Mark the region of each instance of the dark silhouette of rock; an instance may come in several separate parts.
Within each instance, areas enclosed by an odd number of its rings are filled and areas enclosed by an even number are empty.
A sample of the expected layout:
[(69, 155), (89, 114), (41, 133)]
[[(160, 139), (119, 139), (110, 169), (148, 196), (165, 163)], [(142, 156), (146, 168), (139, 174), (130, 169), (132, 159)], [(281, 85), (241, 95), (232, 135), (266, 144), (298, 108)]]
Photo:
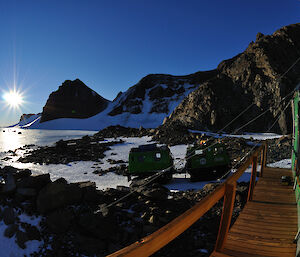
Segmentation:
[(73, 81), (67, 80), (60, 86), (58, 90), (51, 93), (44, 108), (42, 113), (41, 122), (47, 121), (60, 118), (87, 118), (92, 116), (103, 111), (107, 107), (109, 100), (106, 99), (97, 94), (97, 93), (88, 87), (81, 81), (77, 79)]
[(78, 185), (68, 184), (64, 181), (60, 180), (57, 180), (51, 183), (50, 183), (41, 190), (40, 191), (37, 198), (37, 209), (39, 212), (44, 214), (50, 211), (55, 210), (63, 206), (66, 206), (72, 204), (79, 203), (82, 198), (82, 191)]
[(31, 176), (24, 178), (18, 182), (17, 183), (18, 188), (32, 188), (37, 190), (38, 191), (51, 182), (49, 174), (40, 174), (42, 175)]

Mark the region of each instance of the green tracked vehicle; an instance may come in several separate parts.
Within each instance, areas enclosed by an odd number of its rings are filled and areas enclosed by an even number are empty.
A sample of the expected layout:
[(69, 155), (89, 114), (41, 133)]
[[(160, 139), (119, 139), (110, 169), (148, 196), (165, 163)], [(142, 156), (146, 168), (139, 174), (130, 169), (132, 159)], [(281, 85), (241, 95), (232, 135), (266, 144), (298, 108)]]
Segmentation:
[(161, 146), (159, 147), (155, 144), (150, 144), (146, 145), (142, 145), (136, 148), (131, 148), (129, 155), (128, 176), (134, 175), (132, 176), (146, 177), (152, 175), (165, 169), (170, 168), (168, 172), (163, 175), (161, 180), (166, 181), (171, 179), (172, 177), (173, 158), (171, 154), (170, 149), (166, 146)]
[(220, 143), (214, 143), (209, 146), (205, 141), (201, 141), (200, 144), (192, 145), (187, 148), (186, 159), (187, 159), (185, 168), (191, 177), (191, 181), (211, 180), (219, 178), (226, 174), (230, 168), (231, 162), (227, 152), (224, 144)]

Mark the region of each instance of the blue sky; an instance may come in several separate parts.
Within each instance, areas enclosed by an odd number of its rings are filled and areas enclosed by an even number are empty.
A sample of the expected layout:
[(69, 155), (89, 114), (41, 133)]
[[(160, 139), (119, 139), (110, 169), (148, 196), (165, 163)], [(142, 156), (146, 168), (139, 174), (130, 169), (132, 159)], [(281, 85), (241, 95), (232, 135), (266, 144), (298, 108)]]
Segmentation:
[(223, 60), (232, 57), (245, 50), (249, 43), (254, 40), (258, 31), (268, 35), (285, 25), (300, 22), (300, 0), (255, 0), (251, 1), (229, 0), (194, 1), (190, 0), (109, 0), (105, 1), (99, 0), (35, 0), (12, 0), (8, 1), (0, 0), (0, 94), (15, 86), (24, 93), (26, 103), (17, 110), (8, 110), (0, 95), (0, 126), (8, 125), (17, 121), (22, 113), (36, 113), (41, 111), (50, 93), (58, 88), (64, 80), (78, 78), (105, 98), (112, 100), (119, 91), (125, 91), (149, 73), (164, 73), (178, 75), (190, 74), (197, 71), (214, 69)]

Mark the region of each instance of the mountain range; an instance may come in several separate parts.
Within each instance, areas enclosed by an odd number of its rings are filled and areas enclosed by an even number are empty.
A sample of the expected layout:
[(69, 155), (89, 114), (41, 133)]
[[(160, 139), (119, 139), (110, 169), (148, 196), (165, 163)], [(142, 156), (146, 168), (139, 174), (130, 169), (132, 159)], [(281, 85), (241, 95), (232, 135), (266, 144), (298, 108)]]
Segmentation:
[[(102, 97), (78, 79), (73, 81), (67, 80), (60, 86), (58, 90), (50, 94), (41, 114), (28, 117), (24, 116), (18, 125), (25, 128), (56, 129), (76, 129), (99, 130), (111, 125), (120, 125), (130, 127), (138, 127), (168, 129), (174, 129), (178, 126), (198, 130), (207, 130), (216, 131), (222, 129), (227, 123), (226, 131), (233, 131), (240, 127), (249, 132), (254, 131), (266, 132), (275, 121), (275, 125), (271, 131), (285, 134), (290, 132), (292, 128), (290, 109), (285, 109), (292, 95), (292, 91), (297, 87), (300, 81), (300, 22), (282, 28), (269, 35), (257, 34), (255, 42), (251, 42), (245, 51), (230, 59), (222, 61), (214, 70), (199, 72), (183, 76), (176, 76), (161, 74), (151, 74), (143, 78), (135, 85), (131, 87), (125, 92), (120, 92), (114, 100), (110, 101)], [(233, 122), (232, 122), (244, 110), (248, 110)], [(244, 127), (251, 119), (256, 119), (254, 122)]]

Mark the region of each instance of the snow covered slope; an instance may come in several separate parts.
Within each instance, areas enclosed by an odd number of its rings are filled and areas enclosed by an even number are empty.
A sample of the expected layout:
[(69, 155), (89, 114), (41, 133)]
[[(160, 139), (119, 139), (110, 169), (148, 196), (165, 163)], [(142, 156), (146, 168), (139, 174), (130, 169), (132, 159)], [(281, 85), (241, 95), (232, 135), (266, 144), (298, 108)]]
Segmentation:
[(169, 116), (182, 100), (190, 93), (200, 86), (201, 81), (210, 76), (211, 72), (203, 72), (186, 76), (156, 75), (148, 75), (135, 85), (131, 87), (125, 92), (119, 94), (113, 102), (109, 102), (105, 110), (89, 118), (83, 119), (67, 118), (63, 118), (42, 122), (39, 117), (32, 118), (22, 121), (16, 125), (22, 128), (41, 129), (69, 129), (92, 130), (100, 130), (111, 125), (119, 125), (127, 127), (133, 127), (138, 128), (142, 126), (145, 128), (154, 128), (162, 124), (165, 117)]
[(170, 114), (178, 104), (182, 101), (184, 97), (195, 88), (190, 85), (185, 92), (180, 95), (177, 95), (173, 97), (169, 97), (167, 100), (167, 104), (168, 112), (164, 113), (150, 112), (154, 104), (149, 98), (148, 94), (146, 94), (146, 97), (141, 106), (141, 112), (137, 114), (125, 111), (119, 114), (113, 116), (109, 115), (119, 103), (121, 101), (114, 102), (109, 105), (106, 110), (92, 117), (85, 119), (79, 119), (63, 118), (40, 123), (40, 119), (36, 119), (32, 124), (32, 119), (27, 120), (29, 122), (23, 121), (16, 125), (18, 125), (23, 128), (40, 129), (70, 129), (93, 130), (99, 130), (111, 125), (119, 125), (127, 127), (138, 127), (142, 126), (146, 128), (154, 128), (158, 126), (163, 122), (164, 118)]

